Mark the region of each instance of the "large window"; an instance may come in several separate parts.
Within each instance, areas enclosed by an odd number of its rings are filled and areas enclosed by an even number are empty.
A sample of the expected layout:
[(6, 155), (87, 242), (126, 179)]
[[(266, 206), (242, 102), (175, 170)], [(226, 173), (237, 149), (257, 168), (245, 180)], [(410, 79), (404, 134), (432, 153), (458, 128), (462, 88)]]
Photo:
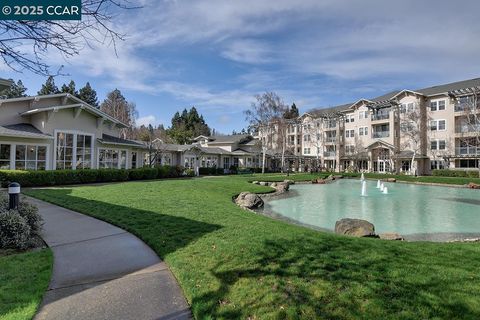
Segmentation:
[(445, 110), (445, 100), (440, 100), (438, 101), (434, 101), (430, 102), (430, 107), (431, 111)]
[(131, 168), (137, 168), (137, 152), (132, 152), (131, 155)]
[(56, 169), (83, 169), (92, 168), (93, 146), (93, 136), (91, 135), (71, 132), (57, 132), (56, 137)]
[(10, 169), (10, 161), (11, 149), (11, 145), (7, 144), (0, 144), (0, 169)]
[(432, 120), (431, 123), (430, 127), (432, 131), (444, 131), (446, 128), (446, 120)]
[(110, 149), (99, 149), (99, 168), (104, 168), (125, 169), (126, 167), (126, 162), (127, 154), (126, 150)]
[(25, 145), (16, 145), (15, 152), (15, 169), (20, 170), (46, 170), (46, 162), (47, 146)]

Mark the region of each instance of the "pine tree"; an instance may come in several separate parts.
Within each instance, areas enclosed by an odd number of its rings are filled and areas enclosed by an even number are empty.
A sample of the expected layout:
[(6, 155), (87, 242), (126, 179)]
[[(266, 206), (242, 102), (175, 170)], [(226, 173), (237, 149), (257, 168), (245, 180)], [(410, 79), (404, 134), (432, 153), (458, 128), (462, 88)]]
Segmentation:
[(28, 96), (25, 93), (27, 89), (23, 84), (21, 80), (18, 80), (16, 84), (13, 80), (14, 79), (10, 79), (8, 80), (12, 81), (12, 85), (8, 88), (0, 92), (0, 97), (8, 99), (9, 98), (15, 98)]
[(60, 92), (58, 88), (55, 84), (54, 78), (53, 76), (49, 76), (46, 81), (45, 84), (43, 84), (39, 92), (38, 90), (38, 95), (44, 95), (57, 94)]
[(87, 82), (86, 85), (79, 90), (77, 97), (90, 105), (94, 107), (99, 108), (99, 105), (96, 91), (92, 88), (89, 82)]
[(183, 144), (190, 142), (194, 138), (200, 135), (210, 136), (211, 130), (205, 122), (203, 115), (200, 115), (194, 106), (190, 110), (184, 109), (181, 114), (177, 111), (174, 115), (171, 122), (172, 124), (170, 128), (166, 130), (169, 137), (170, 137), (178, 143)]
[(74, 96), (78, 96), (78, 92), (76, 90), (76, 86), (74, 81), (72, 79), (67, 86), (67, 84), (63, 84), (60, 90), (63, 93), (68, 93)]

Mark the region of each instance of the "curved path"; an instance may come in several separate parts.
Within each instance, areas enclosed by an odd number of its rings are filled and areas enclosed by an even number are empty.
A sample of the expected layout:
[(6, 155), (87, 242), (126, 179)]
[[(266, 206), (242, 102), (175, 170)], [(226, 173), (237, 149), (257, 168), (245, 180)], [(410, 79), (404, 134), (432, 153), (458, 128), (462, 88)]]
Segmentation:
[(50, 319), (165, 319), (191, 319), (188, 305), (176, 280), (168, 268), (149, 247), (136, 237), (125, 231), (107, 223), (67, 209), (29, 197), (29, 201), (37, 205), (40, 213), (45, 221), (43, 234), (43, 238), (53, 251), (54, 257), (53, 275), (39, 311), (35, 318), (39, 320)]

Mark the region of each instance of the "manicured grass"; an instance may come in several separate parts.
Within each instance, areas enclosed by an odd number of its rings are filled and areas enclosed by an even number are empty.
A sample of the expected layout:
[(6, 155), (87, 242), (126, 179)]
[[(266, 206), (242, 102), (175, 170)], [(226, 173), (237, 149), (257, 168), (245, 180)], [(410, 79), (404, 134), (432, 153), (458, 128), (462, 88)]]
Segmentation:
[(446, 244), (391, 242), (374, 239), (357, 239), (320, 232), (275, 220), (240, 209), (232, 201), (232, 196), (242, 191), (265, 192), (270, 188), (245, 183), (253, 177), (226, 177), (127, 183), (69, 188), (28, 190), (28, 194), (108, 221), (128, 230), (139, 236), (165, 260), (179, 281), (197, 319), (434, 319), (480, 319), (480, 244), (454, 243)]
[(50, 249), (44, 249), (40, 251), (3, 255), (0, 252), (0, 320), (17, 320), (30, 319), (34, 316), (46, 290), (50, 279), (52, 266), (52, 255)]

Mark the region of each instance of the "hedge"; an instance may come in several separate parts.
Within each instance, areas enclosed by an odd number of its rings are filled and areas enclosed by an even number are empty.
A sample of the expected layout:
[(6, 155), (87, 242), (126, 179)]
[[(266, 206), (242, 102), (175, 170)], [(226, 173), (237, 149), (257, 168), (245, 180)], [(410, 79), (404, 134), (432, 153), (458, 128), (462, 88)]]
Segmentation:
[(30, 171), (14, 170), (0, 170), (0, 181), (2, 187), (7, 187), (9, 183), (14, 181), (19, 183), (23, 187), (50, 186), (59, 185), (78, 184), (102, 182), (113, 182), (133, 180), (147, 180), (165, 178), (176, 178), (184, 176), (185, 172), (183, 168), (179, 166), (163, 166), (152, 168), (148, 167), (133, 169), (95, 169), (73, 170)]
[(477, 170), (453, 170), (443, 169), (440, 169), (436, 170), (432, 170), (432, 174), (433, 176), (454, 177), (460, 177), (475, 178), (479, 178), (479, 171)]

